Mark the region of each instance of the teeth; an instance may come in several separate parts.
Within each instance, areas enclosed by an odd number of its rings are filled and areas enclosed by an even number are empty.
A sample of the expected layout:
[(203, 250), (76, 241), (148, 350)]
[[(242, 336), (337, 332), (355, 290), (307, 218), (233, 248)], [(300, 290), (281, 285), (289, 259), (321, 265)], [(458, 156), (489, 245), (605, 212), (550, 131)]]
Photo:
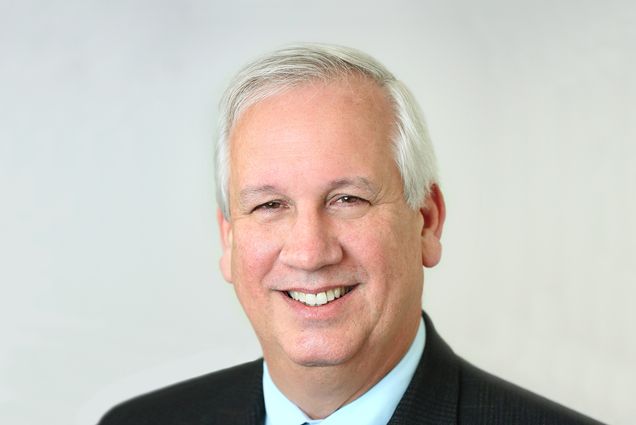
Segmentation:
[(326, 294), (327, 294), (327, 300), (329, 301), (333, 301), (335, 298), (334, 291), (330, 289), (331, 290), (328, 290)]
[(328, 290), (328, 291), (315, 294), (311, 293), (305, 293), (297, 291), (289, 291), (288, 294), (291, 298), (295, 300), (303, 303), (309, 306), (319, 306), (324, 305), (334, 300), (339, 298), (347, 293), (348, 289), (345, 287), (339, 287), (337, 288)]

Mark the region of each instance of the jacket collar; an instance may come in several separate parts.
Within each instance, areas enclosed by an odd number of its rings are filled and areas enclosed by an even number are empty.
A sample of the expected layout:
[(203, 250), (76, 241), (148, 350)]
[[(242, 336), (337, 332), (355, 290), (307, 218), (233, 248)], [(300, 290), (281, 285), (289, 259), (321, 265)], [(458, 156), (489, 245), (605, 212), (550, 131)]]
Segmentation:
[(455, 355), (450, 348), (437, 333), (428, 315), (423, 313), (426, 329), (427, 340), (422, 357), (412, 380), (388, 425), (457, 424), (458, 397), (460, 384), (460, 372), (459, 363)]

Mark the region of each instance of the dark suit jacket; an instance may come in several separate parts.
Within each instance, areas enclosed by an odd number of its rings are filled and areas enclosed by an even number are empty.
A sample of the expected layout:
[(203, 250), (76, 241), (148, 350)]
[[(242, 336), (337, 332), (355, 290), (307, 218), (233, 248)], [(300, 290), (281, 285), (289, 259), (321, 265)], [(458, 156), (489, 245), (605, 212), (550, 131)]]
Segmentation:
[[(554, 425), (581, 424), (599, 424), (597, 422), (482, 371), (457, 356), (436, 332), (428, 316), (424, 314), (426, 329), (426, 341), (424, 353), (408, 388), (390, 420), (389, 425), (458, 424), (467, 425), (479, 424), (490, 425), (531, 424)], [(262, 389), (262, 359), (183, 382), (133, 399), (115, 407), (104, 416), (98, 425), (263, 425), (265, 412)]]

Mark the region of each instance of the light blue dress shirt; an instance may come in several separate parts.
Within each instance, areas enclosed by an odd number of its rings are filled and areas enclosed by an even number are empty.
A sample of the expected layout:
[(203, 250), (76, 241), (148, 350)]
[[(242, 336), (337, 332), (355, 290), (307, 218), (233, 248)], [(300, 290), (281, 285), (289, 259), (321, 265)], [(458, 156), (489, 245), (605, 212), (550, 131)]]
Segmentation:
[(400, 361), (386, 376), (359, 398), (337, 410), (325, 419), (319, 420), (311, 420), (276, 387), (271, 378), (265, 362), (263, 366), (263, 386), (264, 400), (266, 412), (265, 425), (300, 425), (304, 423), (311, 425), (352, 425), (386, 425), (393, 414), (399, 402), (406, 390), (414, 374), (423, 352), (426, 338), (423, 319), (421, 319), (416, 336), (408, 351)]

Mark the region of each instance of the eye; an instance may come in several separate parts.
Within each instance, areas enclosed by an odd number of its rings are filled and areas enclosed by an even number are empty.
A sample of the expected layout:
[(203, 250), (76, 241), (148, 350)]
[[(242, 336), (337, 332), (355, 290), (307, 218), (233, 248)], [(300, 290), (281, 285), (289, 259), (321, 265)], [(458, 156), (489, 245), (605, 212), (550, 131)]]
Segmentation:
[(358, 204), (362, 204), (367, 202), (367, 201), (359, 197), (351, 195), (344, 195), (337, 197), (334, 201), (334, 203), (339, 204), (343, 204), (347, 206), (354, 206)]
[(282, 201), (274, 200), (273, 201), (269, 201), (259, 205), (255, 207), (252, 211), (264, 210), (265, 211), (271, 211), (283, 208), (284, 206)]
[(329, 211), (337, 217), (345, 219), (350, 219), (362, 217), (368, 211), (371, 206), (371, 202), (369, 200), (354, 195), (344, 194), (336, 194), (329, 203)]

